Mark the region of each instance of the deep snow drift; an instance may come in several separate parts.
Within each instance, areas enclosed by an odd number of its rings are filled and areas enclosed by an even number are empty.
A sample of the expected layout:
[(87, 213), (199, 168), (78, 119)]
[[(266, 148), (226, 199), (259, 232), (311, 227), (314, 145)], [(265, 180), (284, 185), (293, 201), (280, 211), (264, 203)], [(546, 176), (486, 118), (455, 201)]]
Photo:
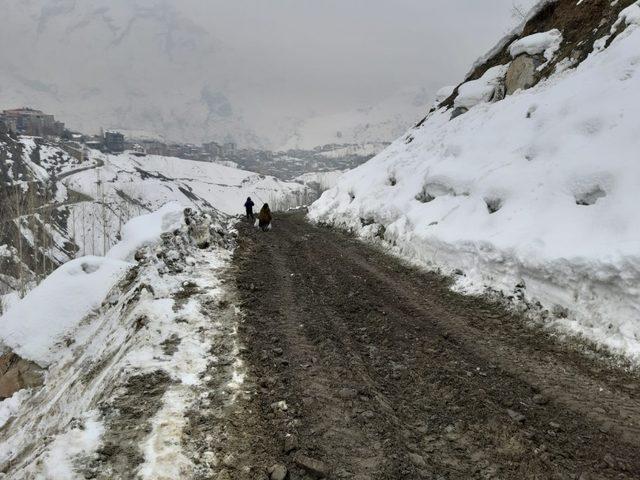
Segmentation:
[(504, 97), (504, 81), (510, 62), (487, 69), (482, 77), (460, 85), (453, 107), (464, 107), (454, 113), (444, 105), (430, 114), (425, 121), (368, 163), (344, 175), (336, 187), (328, 191), (310, 208), (310, 219), (351, 229), (364, 238), (379, 238), (411, 261), (450, 273), (457, 272), (457, 287), (473, 293), (494, 289), (537, 305), (536, 316), (563, 330), (580, 334), (637, 359), (640, 355), (640, 217), (637, 213), (640, 184), (640, 53), (639, 2), (623, 9), (609, 36), (594, 43), (594, 51), (574, 69), (575, 60), (553, 57), (562, 42), (562, 32), (550, 30), (511, 42), (511, 56), (542, 55), (536, 75), (553, 58), (556, 72), (530, 89)]

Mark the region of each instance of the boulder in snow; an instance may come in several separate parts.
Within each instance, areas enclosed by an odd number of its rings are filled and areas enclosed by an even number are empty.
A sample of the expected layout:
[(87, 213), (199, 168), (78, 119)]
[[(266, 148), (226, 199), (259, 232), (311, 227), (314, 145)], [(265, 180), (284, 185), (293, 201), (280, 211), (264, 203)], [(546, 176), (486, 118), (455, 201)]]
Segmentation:
[(501, 65), (488, 69), (482, 77), (476, 80), (467, 82), (461, 85), (458, 90), (458, 95), (455, 100), (454, 105), (455, 109), (462, 108), (469, 109), (480, 103), (495, 101), (499, 100), (503, 98), (504, 90), (504, 78), (510, 64), (505, 65)]
[(511, 63), (506, 73), (505, 82), (506, 94), (509, 95), (518, 90), (523, 90), (532, 87), (535, 83), (535, 77), (536, 69), (541, 63), (535, 58), (528, 55), (520, 55)]
[(24, 359), (12, 352), (0, 356), (0, 401), (11, 397), (18, 391), (27, 388), (33, 388), (42, 385), (43, 381), (43, 370), (34, 363)]

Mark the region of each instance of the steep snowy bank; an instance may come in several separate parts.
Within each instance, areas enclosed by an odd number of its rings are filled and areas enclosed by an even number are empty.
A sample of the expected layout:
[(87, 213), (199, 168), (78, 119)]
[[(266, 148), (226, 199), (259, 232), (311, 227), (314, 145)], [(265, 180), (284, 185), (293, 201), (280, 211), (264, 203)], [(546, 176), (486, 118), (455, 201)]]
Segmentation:
[[(495, 81), (503, 77), (510, 64), (490, 69), (480, 80), (471, 81), (459, 87), (455, 105), (470, 108), (457, 117), (445, 106), (431, 113), (422, 124), (365, 165), (346, 174), (310, 208), (310, 219), (352, 229), (365, 238), (381, 238), (412, 261), (449, 272), (462, 271), (457, 286), (473, 293), (492, 288), (543, 305), (539, 312), (551, 324), (579, 334), (640, 359), (640, 218), (637, 214), (637, 201), (640, 188), (640, 128), (640, 30), (633, 19), (637, 3), (622, 11), (612, 40), (573, 69), (557, 68), (558, 72), (530, 89), (502, 98)], [(530, 50), (550, 56), (557, 50), (560, 35), (555, 32), (521, 40), (511, 50), (515, 54)]]
[[(160, 211), (132, 221), (123, 229), (123, 242), (112, 249), (109, 258), (87, 257), (65, 264), (9, 310), (0, 322), (11, 327), (0, 330), (2, 340), (26, 358), (46, 366), (44, 385), (33, 389), (24, 389), (0, 403), (0, 471), (15, 479), (47, 478), (64, 480), (88, 478), (107, 479), (154, 478), (203, 478), (211, 474), (208, 463), (195, 457), (199, 452), (188, 450), (184, 430), (188, 428), (188, 411), (203, 404), (213, 387), (233, 393), (242, 382), (241, 364), (232, 357), (237, 354), (232, 332), (236, 331), (234, 307), (222, 301), (226, 295), (219, 278), (228, 261), (232, 231), (203, 214), (189, 213), (189, 227), (176, 217), (177, 207), (171, 204)], [(233, 368), (234, 382), (230, 382), (226, 367), (214, 369), (219, 379), (206, 378), (203, 373), (222, 357)], [(201, 225), (211, 232), (207, 248), (197, 248), (192, 234), (202, 237)], [(137, 264), (126, 263), (117, 258), (128, 258), (135, 247)], [(224, 345), (227, 358), (216, 350), (215, 344)]]

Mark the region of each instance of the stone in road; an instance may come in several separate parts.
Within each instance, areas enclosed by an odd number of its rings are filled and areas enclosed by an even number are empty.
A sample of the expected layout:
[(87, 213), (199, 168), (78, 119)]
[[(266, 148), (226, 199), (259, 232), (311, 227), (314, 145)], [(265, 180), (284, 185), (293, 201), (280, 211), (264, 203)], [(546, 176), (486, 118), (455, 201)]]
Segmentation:
[[(446, 280), (436, 275), (420, 272), (342, 233), (309, 225), (299, 213), (276, 219), (273, 232), (261, 233), (242, 223), (234, 264), (238, 293), (244, 314), (239, 333), (252, 395), (227, 431), (228, 448), (237, 449), (248, 468), (231, 472), (237, 478), (267, 478), (270, 465), (285, 464), (291, 478), (410, 479), (462, 479), (485, 478), (516, 479), (640, 479), (640, 407), (638, 378), (579, 353), (576, 347), (557, 343), (547, 334), (485, 300), (451, 293)], [(284, 440), (295, 435), (295, 449)]]

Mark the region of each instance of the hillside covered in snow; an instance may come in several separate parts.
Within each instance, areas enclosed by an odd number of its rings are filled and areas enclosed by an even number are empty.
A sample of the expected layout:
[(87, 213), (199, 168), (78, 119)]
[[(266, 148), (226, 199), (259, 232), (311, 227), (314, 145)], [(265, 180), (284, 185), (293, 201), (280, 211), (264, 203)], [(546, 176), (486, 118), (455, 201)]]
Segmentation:
[(242, 213), (245, 200), (250, 195), (257, 204), (267, 202), (276, 209), (308, 203), (310, 190), (301, 184), (284, 182), (275, 178), (217, 164), (150, 155), (141, 157), (134, 154), (108, 155), (88, 149), (81, 159), (72, 157), (57, 144), (34, 137), (16, 137), (0, 131), (0, 295), (14, 294), (1, 298), (5, 304), (14, 300), (15, 292), (23, 294), (40, 279), (65, 262), (84, 255), (103, 255), (119, 240), (124, 225), (133, 217), (155, 211), (167, 203), (176, 202), (183, 206), (207, 210), (219, 218)]
[(539, 3), (519, 27), (476, 63), (460, 86), (442, 90), (440, 101), (424, 119), (371, 161), (345, 175), (310, 208), (310, 219), (352, 230), (365, 238), (382, 242), (413, 262), (456, 275), (456, 288), (472, 293), (495, 291), (527, 308), (536, 318), (565, 332), (577, 333), (636, 359), (640, 357), (640, 221), (637, 211), (640, 182), (640, 2), (627, 0), (604, 1), (546, 0)]

